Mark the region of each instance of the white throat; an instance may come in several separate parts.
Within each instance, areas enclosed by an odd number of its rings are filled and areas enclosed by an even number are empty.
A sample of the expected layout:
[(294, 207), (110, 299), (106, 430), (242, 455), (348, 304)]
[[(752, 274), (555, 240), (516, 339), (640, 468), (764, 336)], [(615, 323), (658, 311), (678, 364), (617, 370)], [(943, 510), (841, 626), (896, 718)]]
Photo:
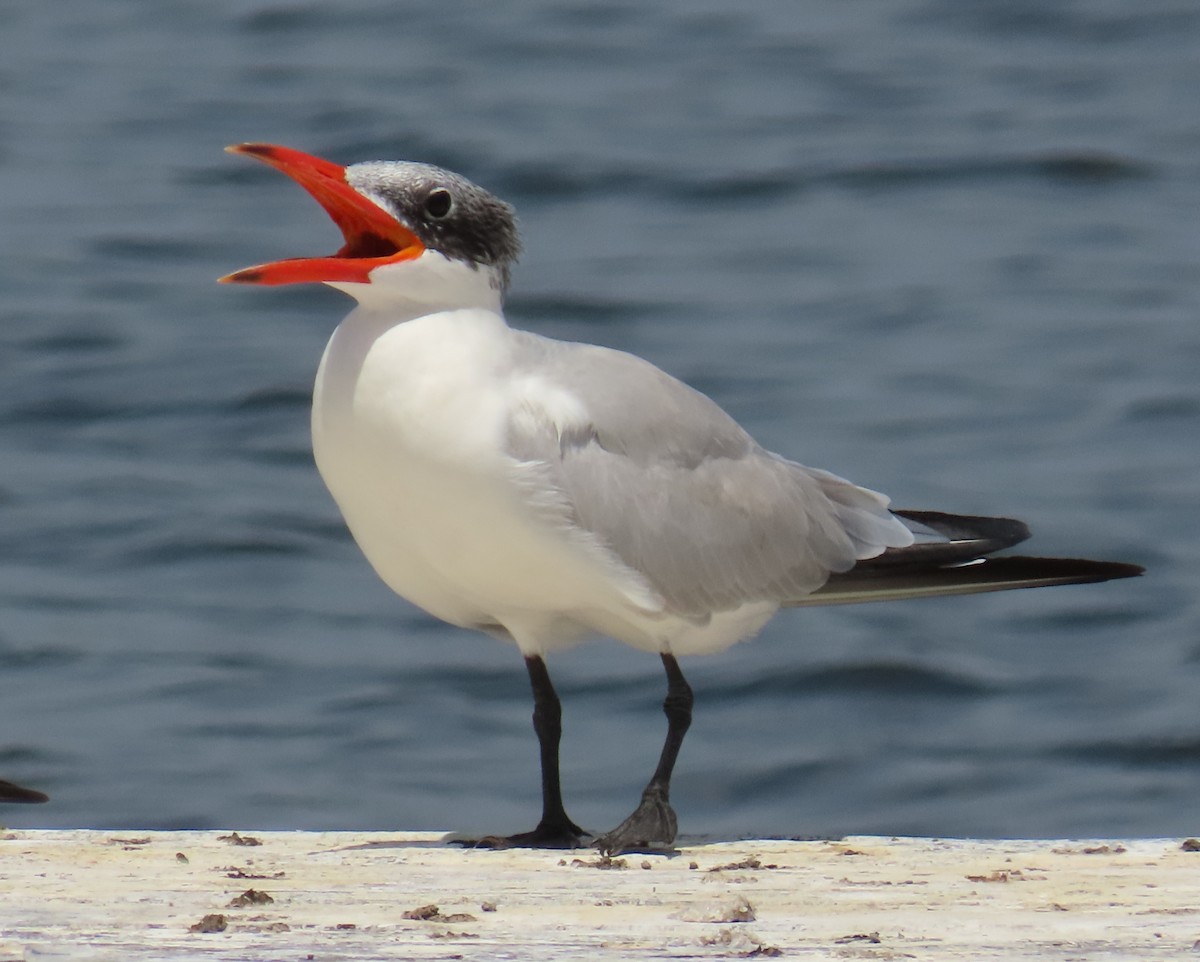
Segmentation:
[(473, 266), (463, 261), (451, 259), (436, 251), (426, 250), (416, 259), (378, 266), (371, 273), (369, 283), (326, 282), (329, 286), (342, 291), (354, 298), (365, 308), (400, 316), (417, 317), (438, 312), (468, 308), (480, 308), (500, 314), (504, 285), (499, 272), (490, 266)]

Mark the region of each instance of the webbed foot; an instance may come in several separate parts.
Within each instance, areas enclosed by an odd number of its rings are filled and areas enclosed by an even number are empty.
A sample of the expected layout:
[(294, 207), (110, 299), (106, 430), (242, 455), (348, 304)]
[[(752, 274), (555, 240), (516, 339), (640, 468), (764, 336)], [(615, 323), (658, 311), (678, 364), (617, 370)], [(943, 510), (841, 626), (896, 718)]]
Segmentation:
[(677, 817), (667, 799), (665, 791), (653, 784), (646, 789), (638, 806), (632, 814), (613, 830), (595, 839), (592, 844), (604, 854), (611, 856), (627, 851), (655, 851), (672, 850), (677, 831)]
[(534, 830), (508, 836), (492, 835), (472, 839), (462, 838), (451, 839), (451, 844), (472, 848), (504, 849), (509, 848), (558, 849), (572, 849), (584, 847), (592, 836), (568, 819), (561, 822), (548, 823), (543, 820)]

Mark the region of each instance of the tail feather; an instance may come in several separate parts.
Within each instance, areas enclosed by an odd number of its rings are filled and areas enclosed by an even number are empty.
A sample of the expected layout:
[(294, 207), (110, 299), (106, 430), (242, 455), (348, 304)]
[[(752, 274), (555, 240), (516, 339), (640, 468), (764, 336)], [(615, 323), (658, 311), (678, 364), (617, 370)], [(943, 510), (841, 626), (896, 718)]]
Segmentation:
[(916, 525), (908, 525), (919, 534), (922, 527), (945, 540), (929, 541), (917, 541), (914, 545), (900, 549), (891, 549), (880, 556), (870, 560), (876, 565), (911, 564), (948, 564), (972, 560), (1021, 543), (1031, 536), (1027, 525), (1015, 519), (960, 515), (904, 509), (892, 511), (899, 517)]
[(785, 603), (790, 607), (842, 604), (956, 595), (1045, 586), (1092, 583), (1138, 576), (1145, 570), (1134, 564), (1076, 559), (1007, 556), (994, 558), (985, 556), (1026, 540), (1030, 530), (1021, 522), (1010, 519), (954, 515), (935, 512), (895, 510), (896, 515), (934, 533), (937, 540), (919, 540), (909, 547), (889, 549), (879, 556), (861, 561), (850, 571), (833, 574), (824, 586), (807, 596)]

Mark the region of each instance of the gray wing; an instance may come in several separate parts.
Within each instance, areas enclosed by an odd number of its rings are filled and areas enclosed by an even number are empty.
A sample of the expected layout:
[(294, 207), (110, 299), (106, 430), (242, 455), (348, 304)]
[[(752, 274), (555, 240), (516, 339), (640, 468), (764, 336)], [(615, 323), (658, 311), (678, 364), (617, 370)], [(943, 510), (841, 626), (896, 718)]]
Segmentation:
[[(850, 570), (857, 561), (912, 542), (912, 533), (888, 512), (886, 498), (825, 472), (803, 467), (764, 450), (713, 401), (637, 357), (612, 350), (524, 335), (517, 355), (519, 391), (513, 401), (508, 434), (508, 451), (529, 473), (530, 499), (559, 505), (558, 523), (580, 528), (645, 580), (674, 612), (699, 618), (753, 601), (783, 601), (804, 596), (823, 584), (831, 572)], [(543, 497), (549, 485), (555, 497)]]

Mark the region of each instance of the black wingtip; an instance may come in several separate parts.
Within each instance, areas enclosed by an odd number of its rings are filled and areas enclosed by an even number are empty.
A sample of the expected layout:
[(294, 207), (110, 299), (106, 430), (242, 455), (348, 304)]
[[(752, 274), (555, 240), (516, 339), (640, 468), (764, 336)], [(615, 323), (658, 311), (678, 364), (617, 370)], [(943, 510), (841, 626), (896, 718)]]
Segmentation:
[(1144, 574), (1146, 569), (1139, 565), (1121, 562), (1099, 561), (1087, 559), (1053, 559), (1006, 557), (990, 559), (991, 563), (1002, 561), (1028, 562), (1033, 563), (1046, 570), (1055, 565), (1061, 566), (1064, 575), (1074, 576), (1074, 583), (1091, 583), (1135, 577), (1139, 577)]
[(833, 575), (822, 588), (804, 598), (788, 602), (788, 606), (859, 603), (981, 593), (1015, 589), (1097, 583), (1140, 576), (1145, 571), (1140, 565), (1084, 559), (1002, 556), (964, 564), (928, 567), (912, 566), (875, 566), (861, 564), (850, 571)]
[(43, 803), (49, 800), (48, 796), (41, 792), (23, 787), (7, 781), (0, 780), (0, 801), (5, 802), (28, 803)]

